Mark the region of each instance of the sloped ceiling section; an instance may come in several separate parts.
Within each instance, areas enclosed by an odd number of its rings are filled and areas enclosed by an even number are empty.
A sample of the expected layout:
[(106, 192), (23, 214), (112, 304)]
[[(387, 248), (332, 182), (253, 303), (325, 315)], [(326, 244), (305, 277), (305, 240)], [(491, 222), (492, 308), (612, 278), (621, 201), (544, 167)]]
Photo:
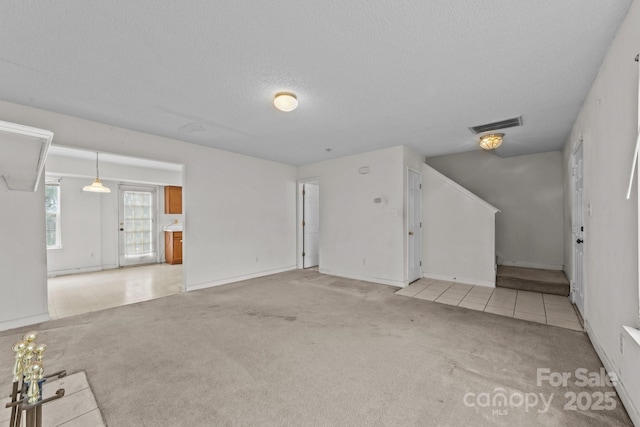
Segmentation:
[(36, 192), (45, 163), (47, 154), (53, 135), (51, 131), (0, 121), (0, 176), (9, 190)]

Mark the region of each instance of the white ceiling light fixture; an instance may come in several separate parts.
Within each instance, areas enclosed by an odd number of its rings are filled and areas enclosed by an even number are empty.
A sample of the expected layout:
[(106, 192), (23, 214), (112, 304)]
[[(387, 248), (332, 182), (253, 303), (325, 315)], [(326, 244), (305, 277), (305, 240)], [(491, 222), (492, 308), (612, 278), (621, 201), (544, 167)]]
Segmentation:
[(275, 95), (273, 103), (276, 108), (281, 111), (286, 112), (290, 112), (296, 109), (298, 105), (297, 97), (294, 93), (290, 92), (280, 92)]
[(480, 137), (479, 145), (482, 149), (487, 150), (492, 150), (496, 149), (502, 145), (504, 134), (502, 133), (493, 133), (491, 134), (484, 135)]
[(104, 187), (101, 182), (99, 178), (98, 157), (99, 153), (96, 151), (96, 178), (92, 184), (87, 186), (83, 187), (83, 191), (88, 192), (106, 193), (110, 193), (112, 191), (108, 187)]

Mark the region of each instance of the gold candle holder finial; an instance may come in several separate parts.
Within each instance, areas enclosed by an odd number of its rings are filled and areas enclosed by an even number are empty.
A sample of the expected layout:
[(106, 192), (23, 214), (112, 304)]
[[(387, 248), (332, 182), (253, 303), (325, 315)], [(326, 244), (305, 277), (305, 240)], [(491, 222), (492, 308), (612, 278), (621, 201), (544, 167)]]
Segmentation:
[(34, 357), (34, 353), (33, 353), (37, 346), (38, 345), (34, 342), (25, 341), (26, 345), (23, 352), (22, 364), (23, 372), (30, 364), (31, 366), (31, 361)]
[(38, 332), (36, 331), (29, 331), (23, 336), (23, 340), (27, 341), (28, 342), (32, 342), (36, 340), (38, 336)]
[(20, 341), (13, 344), (12, 350), (16, 353), (13, 371), (14, 379), (13, 381), (16, 382), (20, 380), (22, 376), (23, 372), (23, 368), (22, 361), (24, 354), (25, 349), (28, 343), (25, 341)]
[(38, 379), (42, 370), (42, 365), (37, 362), (32, 363), (34, 364), (29, 365), (25, 371), (26, 375), (25, 380), (29, 383), (29, 387), (27, 392), (28, 400), (28, 404), (34, 404), (39, 400), (40, 396), (40, 392), (38, 383)]
[(41, 363), (43, 359), (43, 355), (47, 348), (47, 345), (45, 344), (39, 344), (33, 351), (36, 356), (36, 360)]
[(44, 377), (44, 365), (42, 361), (37, 361), (39, 362), (35, 362), (39, 365), (40, 368), (37, 374), (36, 378), (37, 382), (41, 381)]

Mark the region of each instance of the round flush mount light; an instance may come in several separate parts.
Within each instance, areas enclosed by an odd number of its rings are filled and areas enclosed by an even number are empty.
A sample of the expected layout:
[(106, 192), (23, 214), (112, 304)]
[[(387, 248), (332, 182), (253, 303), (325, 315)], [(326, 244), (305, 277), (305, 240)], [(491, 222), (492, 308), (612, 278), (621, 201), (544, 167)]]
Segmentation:
[(294, 110), (297, 108), (298, 104), (297, 96), (291, 92), (280, 92), (275, 95), (273, 103), (276, 108), (281, 111), (285, 112), (289, 112)]
[(495, 133), (493, 134), (489, 134), (481, 136), (479, 143), (480, 147), (485, 150), (492, 150), (496, 149), (502, 145), (504, 134), (502, 133)]

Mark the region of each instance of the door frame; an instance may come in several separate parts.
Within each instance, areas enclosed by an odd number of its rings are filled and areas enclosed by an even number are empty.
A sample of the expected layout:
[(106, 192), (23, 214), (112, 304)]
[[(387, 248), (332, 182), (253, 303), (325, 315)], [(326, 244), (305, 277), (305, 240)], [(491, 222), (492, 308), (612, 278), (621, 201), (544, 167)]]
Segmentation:
[[(584, 149), (583, 138), (581, 135), (576, 145), (572, 151), (571, 158), (571, 242), (572, 272), (570, 296), (571, 301), (576, 307), (581, 316), (585, 319), (585, 311), (587, 296), (586, 285), (586, 271), (584, 261), (586, 257), (587, 247), (586, 243), (582, 243), (582, 262), (581, 264), (582, 270), (580, 275), (578, 275), (578, 268), (576, 254), (575, 241), (577, 233), (577, 226), (576, 222), (577, 209), (582, 210), (582, 236), (584, 242), (586, 216), (585, 211), (584, 197), (585, 191), (585, 182), (584, 178), (585, 174)], [(576, 159), (578, 151), (582, 151), (582, 161), (581, 165), (582, 183), (582, 206), (577, 207), (577, 197), (576, 193), (577, 187), (577, 172), (576, 168), (578, 167)], [(579, 276), (581, 280), (580, 286), (582, 291), (581, 306), (577, 302), (577, 285), (576, 281)]]
[[(319, 182), (303, 183), (303, 191), (302, 195), (303, 203), (303, 267), (308, 268), (319, 267)], [(312, 203), (312, 196), (315, 192), (315, 204)], [(315, 233), (312, 225), (315, 224)], [(310, 238), (315, 234), (315, 239)]]
[[(302, 192), (304, 184), (309, 183), (316, 183), (320, 189), (321, 194), (321, 181), (320, 177), (312, 177), (310, 178), (300, 179), (296, 181), (296, 265), (297, 269), (304, 269), (304, 260), (302, 254), (304, 247), (304, 230), (302, 223), (304, 216), (304, 206)], [(320, 233), (318, 240), (320, 246), (321, 237)], [(321, 262), (320, 255), (318, 267), (320, 268)], [(321, 214), (319, 217), (319, 222), (321, 219)], [(321, 205), (320, 201), (319, 205)]]
[[(409, 276), (410, 261), (409, 226), (409, 204), (410, 194), (409, 177), (410, 173), (414, 173), (420, 177), (420, 182), (422, 187), (422, 180), (423, 176), (422, 172), (408, 167), (407, 166), (405, 176), (405, 195), (406, 199), (405, 204), (405, 210), (406, 214), (404, 223), (405, 249), (406, 253), (405, 260), (405, 288), (410, 283), (425, 276), (422, 268), (420, 278), (412, 280)], [(422, 224), (423, 221), (423, 195), (421, 190), (419, 200), (419, 219)], [(420, 254), (420, 262), (422, 262), (424, 248), (423, 242), (422, 227), (421, 230), (419, 237), (418, 235), (419, 240)]]
[[(118, 218), (117, 222), (118, 226), (118, 254), (117, 259), (119, 268), (156, 263), (160, 263), (160, 244), (158, 234), (158, 228), (159, 206), (158, 202), (159, 188), (157, 185), (149, 185), (133, 183), (118, 183), (118, 190), (117, 202), (118, 210)], [(152, 227), (152, 237), (154, 240), (155, 248), (155, 257), (154, 261), (131, 264), (123, 264), (122, 259), (123, 247), (124, 243), (123, 238), (123, 232), (119, 229), (122, 227), (121, 223), (124, 207), (122, 203), (123, 199), (123, 191), (148, 191), (154, 193), (153, 202), (153, 211), (154, 215)]]

